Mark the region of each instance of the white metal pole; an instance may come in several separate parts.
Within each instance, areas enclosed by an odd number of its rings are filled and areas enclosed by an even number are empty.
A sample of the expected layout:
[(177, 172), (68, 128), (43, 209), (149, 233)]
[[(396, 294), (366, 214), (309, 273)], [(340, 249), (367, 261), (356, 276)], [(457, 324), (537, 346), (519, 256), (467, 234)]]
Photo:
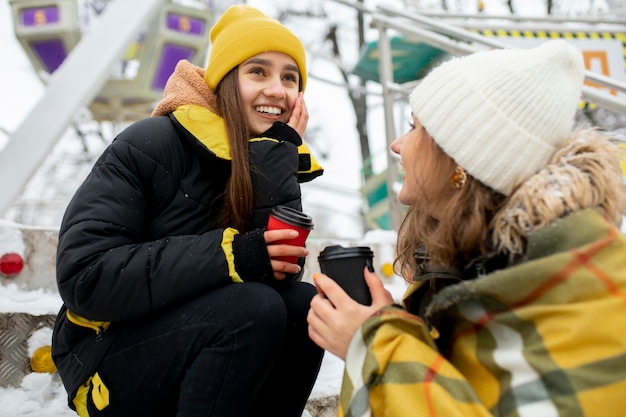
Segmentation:
[(394, 190), (394, 185), (398, 180), (398, 162), (393, 156), (390, 149), (390, 145), (395, 139), (396, 135), (393, 117), (394, 95), (390, 87), (393, 82), (392, 54), (390, 40), (386, 28), (379, 26), (379, 69), (381, 84), (383, 88), (383, 96), (385, 120), (385, 128), (387, 148), (387, 186), (390, 221), (392, 229), (397, 231), (401, 224), (403, 216), (401, 207), (397, 199), (397, 196)]

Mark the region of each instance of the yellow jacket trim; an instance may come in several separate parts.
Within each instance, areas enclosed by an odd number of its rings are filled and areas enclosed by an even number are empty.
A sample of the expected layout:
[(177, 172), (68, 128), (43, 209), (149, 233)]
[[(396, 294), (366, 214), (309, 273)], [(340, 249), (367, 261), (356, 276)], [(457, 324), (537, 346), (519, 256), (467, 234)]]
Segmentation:
[(301, 166), (298, 171), (299, 174), (315, 173), (316, 172), (323, 171), (323, 167), (317, 161), (307, 146), (304, 142), (298, 147), (298, 155), (309, 155), (310, 159), (310, 166), (305, 169)]
[(90, 389), (92, 386), (91, 394), (93, 403), (100, 412), (110, 404), (109, 399), (110, 394), (108, 389), (97, 372), (93, 376), (88, 379), (87, 382), (79, 387), (73, 401), (77, 414), (81, 417), (90, 417), (87, 408), (87, 400)]
[(226, 258), (231, 279), (234, 282), (243, 282), (243, 281), (236, 271), (234, 261), (234, 256), (232, 247), (232, 243), (235, 235), (239, 233), (236, 229), (230, 228), (226, 228), (224, 231), (221, 246)]
[(109, 391), (108, 389), (97, 372), (96, 372), (92, 379), (93, 390), (92, 391), (92, 399), (94, 404), (99, 411), (101, 411), (109, 405)]
[(77, 391), (76, 395), (72, 401), (75, 407), (77, 413), (79, 417), (90, 417), (87, 408), (87, 397), (89, 389), (91, 382), (91, 377), (87, 382), (79, 387)]
[(97, 334), (99, 334), (107, 330), (110, 324), (110, 321), (101, 321), (91, 320), (80, 316), (74, 313), (67, 309), (66, 316), (69, 321), (79, 326), (93, 329)]
[(190, 105), (179, 106), (173, 113), (173, 116), (197, 139), (219, 158), (226, 160), (231, 160), (231, 156), (230, 147), (228, 141), (224, 119), (206, 108), (196, 105)]

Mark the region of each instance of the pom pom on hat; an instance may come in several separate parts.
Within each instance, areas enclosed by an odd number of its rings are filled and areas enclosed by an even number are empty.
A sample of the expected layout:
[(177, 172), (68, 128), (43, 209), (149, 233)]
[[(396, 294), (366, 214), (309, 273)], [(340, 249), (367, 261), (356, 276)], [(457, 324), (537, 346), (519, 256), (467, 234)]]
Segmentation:
[(563, 40), (551, 40), (533, 49), (511, 49), (484, 51), (448, 61), (433, 70), (411, 93), (409, 101), (413, 113), (439, 146), (472, 176), (493, 189), (507, 195), (516, 187), (544, 167), (572, 130), (576, 110), (580, 101), (584, 74), (584, 64), (581, 52)]
[(257, 9), (247, 5), (233, 5), (228, 8), (212, 28), (210, 32), (211, 46), (210, 55), (204, 77), (209, 87), (214, 90), (228, 72), (249, 58), (260, 53), (270, 51), (282, 52), (290, 56), (295, 60), (300, 72), (303, 92), (306, 85), (306, 55), (304, 46), (298, 38), (285, 26), (275, 19), (269, 17)]

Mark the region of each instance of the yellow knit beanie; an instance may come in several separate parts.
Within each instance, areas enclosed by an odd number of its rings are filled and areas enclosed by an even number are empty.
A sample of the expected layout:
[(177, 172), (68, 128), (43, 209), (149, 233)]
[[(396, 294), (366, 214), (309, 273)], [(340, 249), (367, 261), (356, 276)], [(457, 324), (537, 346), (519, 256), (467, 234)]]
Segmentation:
[(306, 84), (306, 56), (304, 47), (300, 40), (285, 26), (275, 19), (269, 17), (257, 9), (247, 5), (233, 5), (228, 8), (212, 28), (210, 32), (210, 38), (212, 45), (208, 62), (204, 77), (209, 87), (214, 90), (225, 75), (232, 69), (251, 57), (260, 53), (271, 51), (281, 52), (290, 56), (295, 60), (300, 72), (302, 91), (304, 91)]

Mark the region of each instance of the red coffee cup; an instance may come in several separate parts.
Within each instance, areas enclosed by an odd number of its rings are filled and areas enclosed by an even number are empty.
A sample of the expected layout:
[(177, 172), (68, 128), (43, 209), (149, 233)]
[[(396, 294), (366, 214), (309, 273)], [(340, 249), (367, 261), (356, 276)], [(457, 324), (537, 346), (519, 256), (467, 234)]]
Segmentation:
[[(267, 226), (267, 230), (286, 229), (298, 230), (299, 234), (296, 238), (276, 241), (272, 244), (287, 244), (295, 246), (304, 246), (307, 238), (310, 232), (315, 227), (311, 217), (300, 211), (287, 206), (280, 205), (273, 208), (270, 213)], [(294, 256), (286, 256), (282, 257), (277, 257), (274, 259), (285, 261), (291, 263), (297, 263), (298, 257)]]

